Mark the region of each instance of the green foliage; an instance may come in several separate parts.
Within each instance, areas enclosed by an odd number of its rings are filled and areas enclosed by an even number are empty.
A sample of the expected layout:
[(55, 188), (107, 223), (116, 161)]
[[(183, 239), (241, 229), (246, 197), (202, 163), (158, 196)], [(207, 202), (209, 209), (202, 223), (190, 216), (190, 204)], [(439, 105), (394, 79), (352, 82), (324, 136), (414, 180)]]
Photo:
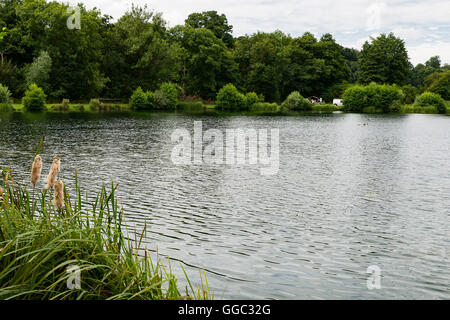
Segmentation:
[(400, 99), (403, 99), (403, 95), (401, 91), (397, 86), (383, 85), (378, 85), (373, 83), (367, 86), (354, 86), (349, 88), (344, 92), (343, 97), (344, 110), (352, 112), (362, 112), (366, 108), (371, 108), (375, 110), (379, 110), (383, 112), (398, 111)]
[(323, 96), (323, 100), (330, 103), (335, 99), (341, 99), (343, 95), (344, 92), (349, 88), (355, 84), (347, 83), (340, 83), (332, 86), (327, 90), (326, 91)]
[(324, 113), (330, 113), (341, 110), (341, 108), (340, 106), (336, 106), (332, 104), (314, 104), (316, 105), (312, 105), (312, 110), (313, 112)]
[(185, 67), (185, 71), (182, 76), (182, 80), (185, 85), (186, 93), (190, 95), (198, 95), (205, 99), (214, 99), (219, 89), (228, 83), (234, 83), (237, 77), (237, 65), (233, 58), (232, 52), (226, 46), (223, 41), (217, 38), (211, 30), (203, 28), (194, 29), (188, 26), (184, 27), (178, 26), (171, 31), (174, 35), (177, 42), (181, 44), (184, 50), (183, 63)]
[(300, 37), (294, 38), (279, 31), (264, 33), (259, 32), (253, 35), (240, 37), (236, 42), (235, 57), (236, 61), (239, 65), (239, 86), (247, 91), (262, 92), (268, 101), (281, 102), (290, 92), (299, 90), (306, 95), (315, 95), (319, 96), (332, 85), (349, 79), (350, 71), (340, 47), (329, 34), (324, 35), (319, 41), (310, 33), (306, 33)]
[(100, 34), (104, 36), (104, 41), (102, 67), (106, 77), (110, 79), (105, 91), (107, 95), (114, 98), (132, 95), (130, 88), (136, 88), (140, 86), (147, 89), (156, 89), (162, 81), (179, 80), (183, 67), (183, 59), (185, 59), (185, 52), (180, 43), (171, 40), (167, 31), (166, 23), (161, 14), (149, 9), (146, 5), (142, 7), (132, 5), (131, 9), (126, 12), (117, 22), (106, 21), (104, 28)]
[(191, 13), (185, 21), (185, 25), (196, 29), (199, 28), (203, 28), (211, 30), (216, 37), (224, 42), (229, 48), (233, 47), (234, 40), (232, 34), (233, 26), (228, 24), (228, 20), (224, 14), (219, 15), (216, 11), (208, 11), (200, 13)]
[(24, 106), (27, 111), (41, 111), (45, 109), (46, 98), (46, 94), (44, 93), (43, 89), (39, 87), (35, 84), (31, 84), (26, 91), (24, 97), (22, 98), (22, 102)]
[(295, 91), (290, 94), (282, 104), (281, 106), (282, 110), (291, 111), (307, 111), (312, 110), (312, 106), (310, 102), (305, 98), (297, 91)]
[(162, 95), (162, 100), (161, 98), (158, 102), (159, 107), (163, 108), (164, 109), (171, 110), (175, 109), (178, 103), (180, 95), (181, 95), (181, 88), (176, 84), (167, 82), (162, 84), (161, 85), (159, 89), (160, 95)]
[(52, 64), (52, 60), (50, 56), (47, 51), (41, 51), (38, 57), (34, 59), (32, 64), (27, 68), (25, 76), (25, 81), (26, 87), (34, 83), (43, 88), (45, 91), (50, 89), (49, 81), (51, 68)]
[(91, 99), (89, 103), (90, 110), (99, 110), (102, 106), (102, 104), (99, 99)]
[(260, 97), (254, 92), (248, 92), (245, 97), (246, 99), (247, 104), (249, 107), (256, 103), (260, 102), (264, 102), (262, 101), (260, 101)]
[(388, 34), (390, 35), (382, 34), (375, 39), (371, 37), (371, 43), (366, 41), (360, 53), (358, 61), (359, 69), (358, 74), (360, 83), (367, 84), (373, 82), (380, 83), (397, 84), (401, 85), (405, 84), (408, 78), (410, 67), (407, 51), (405, 47), (404, 41), (399, 38), (395, 37), (393, 33)]
[(148, 91), (144, 94), (146, 94), (146, 97), (145, 102), (146, 108), (152, 109), (156, 108), (157, 104), (157, 99), (155, 95), (152, 91)]
[(4, 85), (0, 84), (0, 104), (8, 104), (10, 103), (11, 93), (9, 90), (10, 89), (6, 86), (2, 86)]
[(249, 109), (250, 112), (255, 112), (272, 113), (276, 113), (280, 111), (280, 106), (276, 103), (261, 102), (257, 102), (250, 106)]
[(445, 113), (446, 111), (446, 107), (444, 99), (438, 94), (437, 93), (429, 92), (425, 92), (416, 98), (415, 104), (416, 106), (425, 107), (431, 106), (436, 107), (439, 113)]
[[(136, 248), (140, 247), (147, 227), (130, 239), (131, 230), (125, 230), (124, 213), (117, 203), (115, 192), (117, 185), (111, 184), (111, 189), (103, 186), (93, 202), (83, 195), (76, 178), (74, 196), (69, 198), (69, 192), (65, 187), (63, 196), (65, 204), (59, 211), (52, 202), (52, 196), (47, 190), (33, 194), (23, 187), (15, 183), (1, 183), (0, 194), (0, 299), (43, 300), (144, 300), (211, 299), (208, 284), (194, 291), (187, 277), (191, 293), (181, 294), (176, 279), (170, 267), (166, 268), (158, 256), (152, 259), (147, 250), (143, 256), (138, 256)], [(69, 267), (73, 265), (77, 266), (81, 273), (81, 290), (70, 289), (67, 285), (70, 276)], [(4, 170), (2, 174), (4, 181), (6, 175)]]
[(130, 106), (136, 109), (145, 109), (147, 105), (147, 96), (145, 92), (143, 91), (141, 87), (138, 87), (133, 93), (130, 98), (129, 101)]
[(439, 94), (442, 98), (446, 100), (450, 100), (450, 70), (448, 71), (435, 73), (429, 76), (425, 79), (425, 83), (427, 84), (426, 90), (432, 92)]
[(245, 110), (248, 106), (246, 102), (246, 98), (244, 94), (240, 93), (233, 84), (228, 84), (221, 88), (217, 94), (216, 103), (217, 107), (221, 110), (228, 111), (234, 111)]
[(417, 88), (411, 85), (406, 85), (402, 87), (401, 87), (404, 97), (401, 102), (405, 104), (410, 104), (414, 103), (416, 97), (418, 93), (419, 93)]

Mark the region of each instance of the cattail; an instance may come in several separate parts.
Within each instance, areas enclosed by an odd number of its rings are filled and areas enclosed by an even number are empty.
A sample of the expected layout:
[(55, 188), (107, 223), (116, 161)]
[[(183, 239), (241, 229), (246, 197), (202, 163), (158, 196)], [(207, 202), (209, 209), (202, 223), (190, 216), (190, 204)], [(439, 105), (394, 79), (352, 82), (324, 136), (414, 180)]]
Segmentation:
[(32, 164), (31, 179), (31, 184), (35, 187), (40, 178), (42, 170), (42, 160), (40, 156), (38, 155), (37, 154)]
[(53, 187), (55, 192), (54, 197), (54, 203), (55, 207), (59, 210), (61, 210), (64, 204), (64, 183), (60, 180), (58, 179), (54, 184), (54, 186)]
[(45, 189), (54, 188), (55, 183), (57, 178), (57, 176), (60, 170), (60, 160), (59, 156), (55, 156), (52, 163), (47, 179), (47, 183), (45, 187)]
[(3, 194), (3, 189), (0, 185), (0, 195)]

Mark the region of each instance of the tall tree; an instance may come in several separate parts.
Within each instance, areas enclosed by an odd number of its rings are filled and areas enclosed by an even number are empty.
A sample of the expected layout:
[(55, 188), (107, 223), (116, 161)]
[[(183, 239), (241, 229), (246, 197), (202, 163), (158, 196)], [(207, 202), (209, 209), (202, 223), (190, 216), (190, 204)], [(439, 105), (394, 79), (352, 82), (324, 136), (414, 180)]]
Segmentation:
[(105, 38), (108, 43), (103, 52), (102, 68), (111, 81), (108, 87), (111, 96), (129, 96), (132, 90), (139, 86), (150, 91), (156, 89), (160, 83), (167, 81), (177, 81), (181, 65), (181, 49), (179, 45), (170, 41), (167, 34), (166, 23), (160, 14), (150, 10), (146, 7), (133, 6), (114, 24), (107, 23), (106, 27)]
[(393, 84), (395, 83), (401, 85), (405, 84), (408, 78), (409, 70), (409, 60), (407, 51), (403, 40), (399, 38), (395, 37), (393, 33), (388, 33), (390, 35), (382, 34), (375, 39), (371, 37), (371, 42), (366, 41), (363, 46), (358, 59), (359, 73), (358, 78), (361, 83), (366, 84), (372, 82)]
[(217, 11), (207, 11), (199, 13), (191, 13), (185, 21), (185, 25), (191, 27), (195, 29), (200, 28), (205, 28), (211, 30), (217, 38), (222, 40), (229, 48), (233, 47), (234, 40), (232, 34), (233, 26), (229, 24), (227, 19), (224, 14), (218, 14)]
[(186, 90), (186, 94), (199, 95), (204, 98), (214, 98), (218, 90), (226, 84), (236, 82), (237, 66), (231, 53), (222, 40), (217, 38), (212, 31), (204, 28), (195, 29), (188, 26), (176, 26), (171, 32), (173, 36), (184, 48), (184, 63), (185, 69), (183, 73), (183, 86)]

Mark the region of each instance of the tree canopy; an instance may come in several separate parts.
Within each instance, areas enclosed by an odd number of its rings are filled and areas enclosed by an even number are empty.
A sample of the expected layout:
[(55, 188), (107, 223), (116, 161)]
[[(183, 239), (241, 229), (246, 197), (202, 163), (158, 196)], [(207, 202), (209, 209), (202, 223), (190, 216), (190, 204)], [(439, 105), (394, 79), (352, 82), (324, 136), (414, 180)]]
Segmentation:
[(295, 37), (278, 30), (271, 32), (260, 32), (233, 38), (233, 28), (225, 15), (214, 11), (192, 13), (186, 19), (184, 24), (168, 28), (162, 14), (143, 6), (132, 5), (129, 10), (116, 20), (95, 9), (87, 10), (81, 3), (76, 8), (80, 15), (80, 28), (68, 28), (68, 19), (73, 13), (68, 4), (44, 0), (0, 0), (0, 83), (8, 87), (14, 98), (21, 98), (30, 84), (35, 83), (44, 90), (50, 100), (60, 100), (64, 98), (80, 100), (103, 97), (128, 99), (138, 86), (145, 91), (157, 90), (163, 82), (171, 82), (180, 85), (183, 95), (197, 96), (206, 99), (214, 99), (220, 88), (229, 83), (234, 84), (239, 91), (244, 93), (253, 92), (264, 95), (267, 101), (282, 102), (292, 92), (297, 91), (304, 96), (328, 96), (334, 93), (333, 88), (345, 88), (351, 83), (410, 84), (423, 91), (427, 86), (444, 93), (448, 77), (439, 75), (450, 69), (448, 65), (443, 66), (439, 57), (432, 57), (424, 64), (418, 64), (415, 68), (410, 64), (404, 42), (392, 34), (382, 35), (365, 43), (361, 51), (339, 45), (331, 34), (324, 34), (318, 39), (310, 32)]

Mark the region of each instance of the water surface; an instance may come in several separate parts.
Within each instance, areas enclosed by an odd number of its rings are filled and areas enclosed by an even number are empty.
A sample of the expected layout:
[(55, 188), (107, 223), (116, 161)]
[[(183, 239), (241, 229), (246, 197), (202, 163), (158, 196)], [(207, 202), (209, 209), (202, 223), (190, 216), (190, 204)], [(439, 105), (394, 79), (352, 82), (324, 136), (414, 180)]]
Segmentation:
[[(450, 220), (450, 118), (442, 115), (379, 115), (337, 114), (288, 117), (266, 116), (235, 116), (231, 117), (146, 113), (94, 114), (83, 113), (57, 114), (0, 113), (0, 166), (13, 167), (17, 179), (26, 181), (33, 153), (42, 135), (47, 138), (42, 152), (45, 175), (49, 168), (53, 153), (62, 157), (62, 177), (70, 188), (76, 168), (84, 190), (98, 190), (102, 183), (113, 181), (119, 183), (118, 198), (125, 211), (128, 224), (140, 232), (146, 220), (150, 228), (145, 239), (146, 247), (192, 266), (205, 268), (216, 298), (287, 299), (450, 299)], [(196, 165), (176, 166), (171, 161), (172, 143), (170, 139), (172, 132), (179, 127), (192, 130), (194, 121), (202, 120), (204, 129), (251, 128), (278, 128), (280, 132), (280, 170), (275, 176), (261, 176), (258, 166)], [(380, 266), (382, 278), (380, 290), (367, 290), (368, 266)], [(177, 262), (173, 262), (175, 272), (183, 278)], [(191, 278), (198, 278), (198, 272), (190, 269)]]

